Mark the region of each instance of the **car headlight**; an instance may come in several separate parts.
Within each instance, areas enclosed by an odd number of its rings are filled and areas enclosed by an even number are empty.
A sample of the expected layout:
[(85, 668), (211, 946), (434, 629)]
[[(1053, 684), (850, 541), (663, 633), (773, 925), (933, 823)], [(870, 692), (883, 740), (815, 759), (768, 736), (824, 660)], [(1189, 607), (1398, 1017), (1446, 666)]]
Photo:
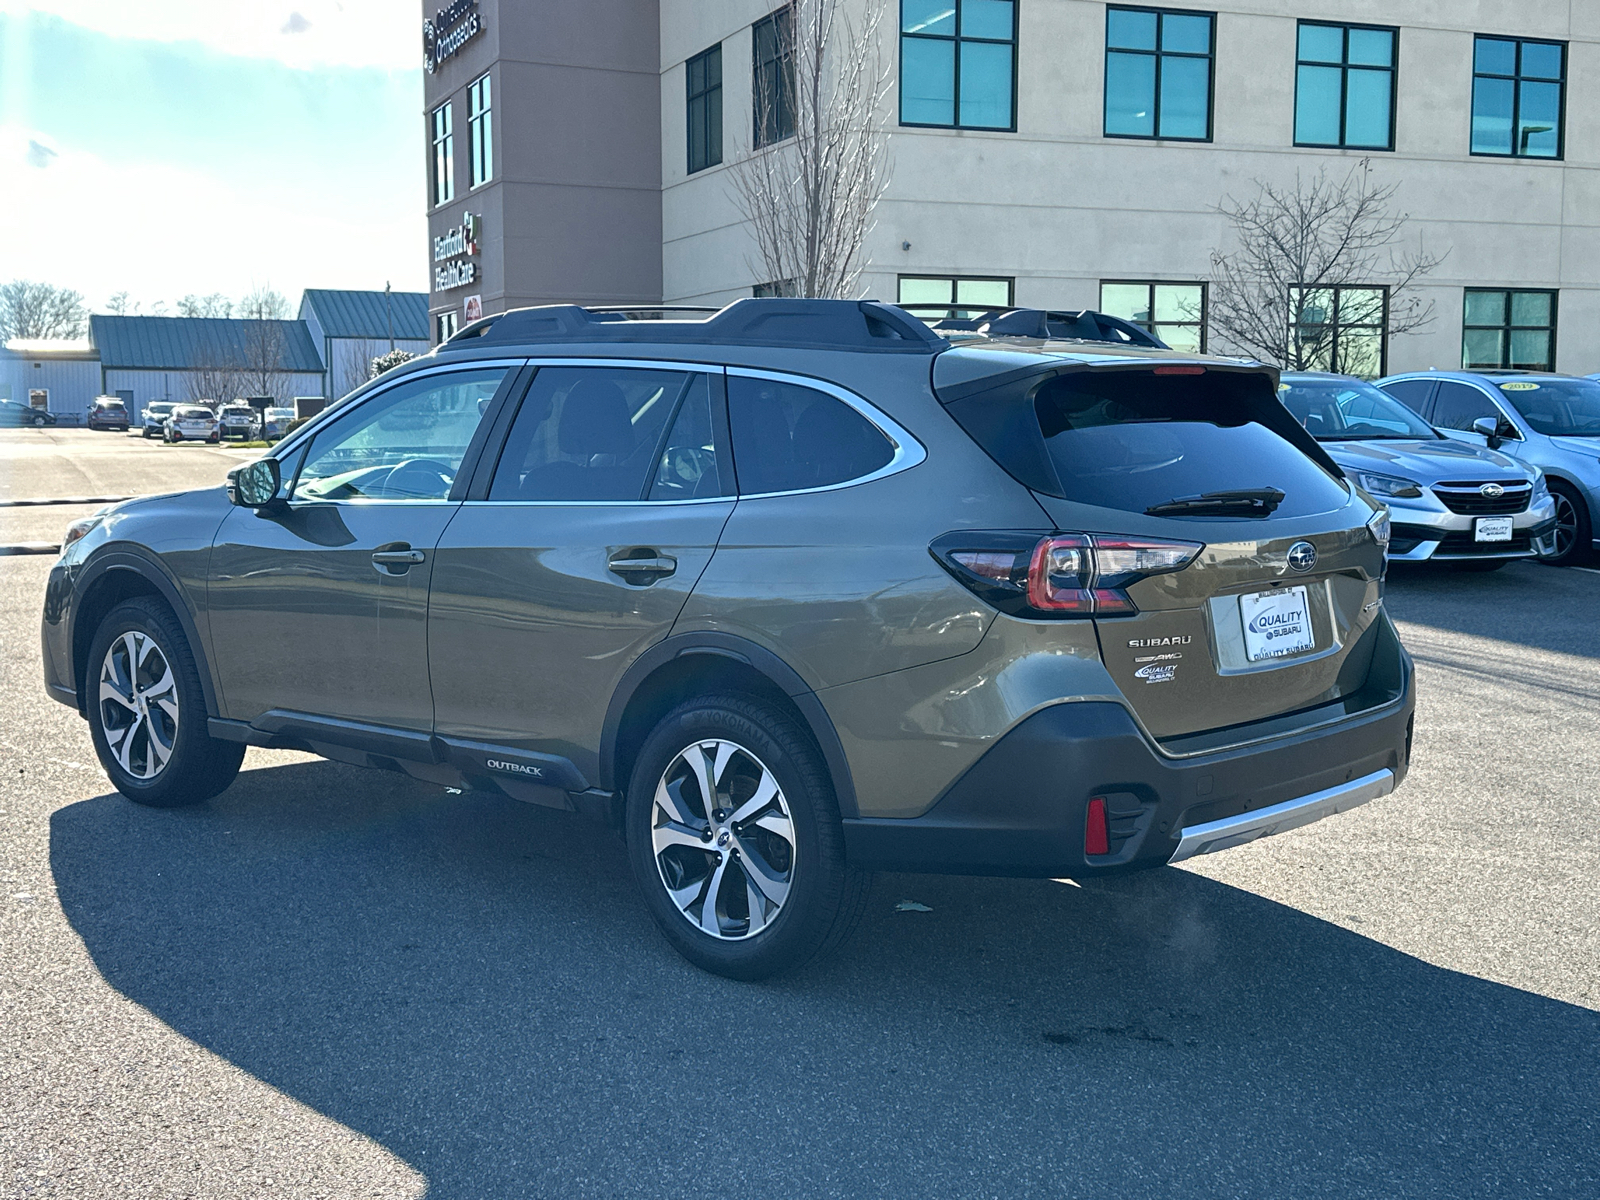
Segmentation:
[(1391, 539), (1391, 520), (1389, 510), (1381, 507), (1367, 522), (1367, 526), (1375, 541), (1386, 553)]
[(1407, 478), (1367, 472), (1357, 472), (1356, 479), (1360, 486), (1372, 495), (1393, 498), (1417, 498), (1423, 496), (1421, 486), (1416, 482)]
[(61, 547), (63, 553), (72, 545), (83, 538), (100, 524), (104, 518), (104, 510), (78, 519), (70, 524), (64, 532)]

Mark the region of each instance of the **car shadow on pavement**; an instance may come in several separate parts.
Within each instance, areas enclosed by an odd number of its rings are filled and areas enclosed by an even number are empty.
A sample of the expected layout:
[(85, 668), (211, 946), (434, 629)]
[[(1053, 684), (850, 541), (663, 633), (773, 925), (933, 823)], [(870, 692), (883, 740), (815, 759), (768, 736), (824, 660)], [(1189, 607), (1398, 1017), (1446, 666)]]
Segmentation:
[(1432, 626), (1446, 631), (1584, 657), (1600, 656), (1600, 641), (1595, 638), (1593, 614), (1600, 603), (1600, 576), (1588, 571), (1557, 568), (1522, 560), (1490, 573), (1473, 573), (1441, 564), (1390, 564), (1384, 603), (1395, 620)]
[[(778, 982), (744, 986), (697, 972), (666, 947), (635, 897), (620, 843), (582, 820), (486, 795), (459, 795), (326, 762), (249, 770), (218, 800), (188, 811), (142, 810), (111, 794), (62, 808), (52, 817), (51, 862), (62, 907), (109, 984), (188, 1038), (304, 1104), (372, 1138), (427, 1175), (431, 1199), (515, 1196), (1003, 1196), (1458, 1197), (1600, 1195), (1600, 1013), (1436, 967), (1290, 907), (1175, 869), (1074, 887), (1048, 881), (879, 876), (862, 928), (834, 957)], [(932, 911), (896, 911), (909, 898)]]

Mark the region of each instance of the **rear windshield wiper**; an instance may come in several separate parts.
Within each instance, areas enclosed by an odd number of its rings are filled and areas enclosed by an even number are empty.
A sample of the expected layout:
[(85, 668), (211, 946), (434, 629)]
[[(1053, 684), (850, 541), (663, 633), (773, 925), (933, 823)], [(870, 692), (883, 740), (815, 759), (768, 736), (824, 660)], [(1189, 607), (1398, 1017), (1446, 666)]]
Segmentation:
[(1145, 515), (1168, 516), (1172, 515), (1265, 517), (1272, 514), (1285, 497), (1285, 493), (1277, 488), (1266, 488), (1211, 492), (1195, 496), (1177, 498), (1145, 509)]

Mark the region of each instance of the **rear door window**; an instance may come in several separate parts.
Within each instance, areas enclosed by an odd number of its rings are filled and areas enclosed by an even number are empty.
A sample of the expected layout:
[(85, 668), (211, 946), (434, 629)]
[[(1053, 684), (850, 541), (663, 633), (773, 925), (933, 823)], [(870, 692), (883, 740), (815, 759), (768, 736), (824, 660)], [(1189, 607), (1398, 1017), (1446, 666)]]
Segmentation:
[(1344, 486), (1267, 421), (1293, 419), (1272, 397), (1268, 380), (1217, 373), (1194, 376), (1162, 376), (1141, 372), (1069, 373), (1044, 383), (1034, 396), (1037, 419), (1063, 498), (1081, 503), (1139, 513), (1177, 501), (1222, 492), (1281, 491), (1273, 511), (1282, 516), (1303, 515), (1337, 509), (1348, 499)]
[(1382, 385), (1383, 390), (1403, 403), (1413, 411), (1426, 418), (1428, 413), (1428, 405), (1436, 380), (1410, 379), (1387, 383)]
[(838, 484), (868, 476), (891, 463), (895, 446), (881, 430), (850, 406), (820, 390), (795, 383), (730, 374), (727, 380), (729, 413), (735, 467), (740, 494), (749, 495), (795, 491)]

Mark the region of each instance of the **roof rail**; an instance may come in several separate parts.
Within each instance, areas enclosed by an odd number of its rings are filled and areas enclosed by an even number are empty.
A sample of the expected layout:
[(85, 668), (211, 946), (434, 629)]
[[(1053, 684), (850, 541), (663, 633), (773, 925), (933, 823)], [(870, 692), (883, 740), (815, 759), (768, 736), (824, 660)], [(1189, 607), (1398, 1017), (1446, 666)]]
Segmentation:
[[(518, 309), (471, 323), (448, 340), (442, 348), (456, 348), (468, 343), (585, 342), (612, 343), (711, 343), (930, 354), (946, 349), (950, 343), (906, 311), (882, 302), (777, 298), (742, 298), (719, 310), (677, 306), (643, 305), (588, 308), (570, 304)], [(631, 314), (673, 314), (661, 318), (639, 319)], [(698, 319), (682, 319), (679, 314), (695, 314)]]
[[(1030, 338), (1083, 340), (1170, 350), (1166, 343), (1148, 331), (1126, 320), (1093, 310), (1050, 310), (996, 307), (978, 311), (976, 316), (958, 318), (953, 316), (935, 320), (932, 326), (935, 332), (968, 332), (993, 337), (1025, 337)], [(966, 308), (958, 311), (973, 312), (977, 310)], [(936, 311), (953, 311), (940, 307)]]

